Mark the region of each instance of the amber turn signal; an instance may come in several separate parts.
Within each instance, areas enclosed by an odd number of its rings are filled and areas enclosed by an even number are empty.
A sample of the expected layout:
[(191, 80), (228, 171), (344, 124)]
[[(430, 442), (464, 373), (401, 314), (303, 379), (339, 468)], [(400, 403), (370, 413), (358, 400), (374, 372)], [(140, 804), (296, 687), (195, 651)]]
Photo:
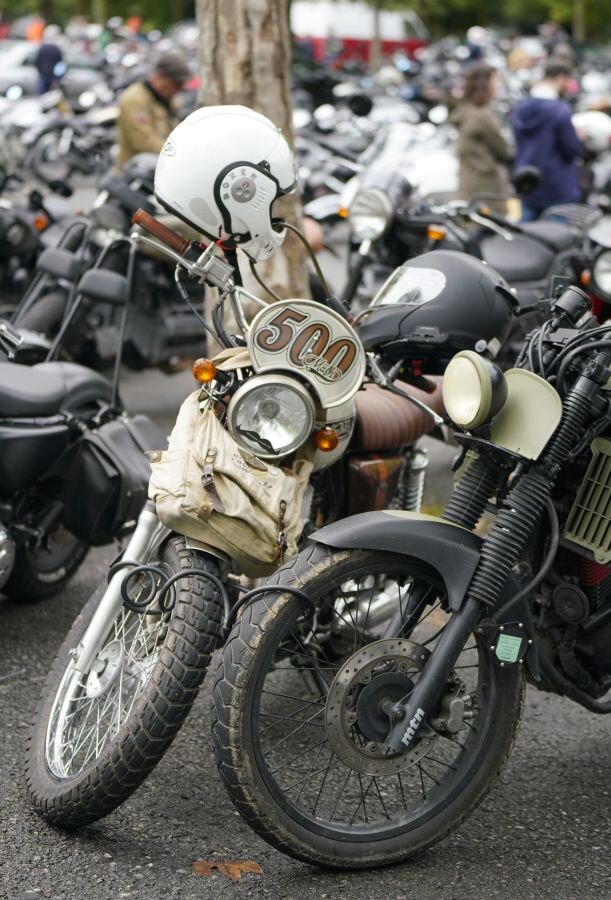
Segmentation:
[(579, 280), (582, 285), (588, 287), (591, 281), (591, 271), (588, 269), (586, 269), (581, 272)]
[(215, 364), (209, 359), (205, 358), (199, 358), (194, 362), (192, 369), (193, 375), (196, 381), (206, 384), (215, 380), (217, 371)]
[(344, 219), (349, 217), (349, 209), (343, 206), (338, 209), (338, 214), (340, 218), (344, 218)]
[(44, 231), (48, 227), (49, 223), (48, 217), (42, 214), (38, 214), (34, 217), (33, 222), (34, 228), (39, 231)]
[(315, 444), (318, 450), (325, 452), (329, 452), (335, 450), (339, 442), (339, 436), (337, 432), (330, 428), (323, 428), (316, 433), (315, 438)]
[(437, 241), (442, 240), (446, 238), (447, 234), (446, 230), (441, 226), (433, 225), (429, 225), (427, 229), (427, 237), (432, 240)]

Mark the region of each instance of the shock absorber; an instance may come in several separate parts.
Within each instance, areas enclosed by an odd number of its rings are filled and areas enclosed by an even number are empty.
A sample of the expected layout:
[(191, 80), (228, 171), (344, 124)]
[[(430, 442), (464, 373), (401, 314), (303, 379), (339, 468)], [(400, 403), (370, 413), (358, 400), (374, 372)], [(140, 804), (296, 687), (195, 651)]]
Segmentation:
[(399, 485), (394, 498), (390, 505), (390, 509), (399, 509), (408, 511), (419, 512), (421, 507), (424, 490), (425, 479), (428, 462), (427, 451), (417, 446), (410, 449), (406, 457), (400, 479)]

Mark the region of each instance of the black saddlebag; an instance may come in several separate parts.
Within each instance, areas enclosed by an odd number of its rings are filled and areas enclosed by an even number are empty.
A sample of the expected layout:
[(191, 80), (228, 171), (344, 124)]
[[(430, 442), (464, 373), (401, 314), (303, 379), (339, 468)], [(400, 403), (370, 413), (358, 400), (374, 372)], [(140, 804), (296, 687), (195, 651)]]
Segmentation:
[(88, 431), (78, 444), (63, 494), (65, 527), (90, 545), (100, 545), (108, 543), (124, 529), (135, 522), (147, 498), (150, 467), (145, 452), (166, 446), (167, 441), (155, 424), (145, 414), (132, 417), (124, 416), (108, 422), (95, 430)]

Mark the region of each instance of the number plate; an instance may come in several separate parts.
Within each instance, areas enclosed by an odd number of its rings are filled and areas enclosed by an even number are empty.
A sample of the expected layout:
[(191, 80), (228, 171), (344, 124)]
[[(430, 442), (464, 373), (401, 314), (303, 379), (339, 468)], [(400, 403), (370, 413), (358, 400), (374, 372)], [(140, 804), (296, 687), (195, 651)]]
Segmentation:
[(317, 393), (322, 407), (329, 408), (340, 405), (350, 399), (361, 386), (365, 370), (365, 353), (359, 338), (349, 324), (337, 313), (312, 301), (302, 300), (289, 300), (275, 303), (260, 312), (251, 323), (248, 339), (248, 348), (256, 373), (273, 370), (292, 371), (310, 382)]

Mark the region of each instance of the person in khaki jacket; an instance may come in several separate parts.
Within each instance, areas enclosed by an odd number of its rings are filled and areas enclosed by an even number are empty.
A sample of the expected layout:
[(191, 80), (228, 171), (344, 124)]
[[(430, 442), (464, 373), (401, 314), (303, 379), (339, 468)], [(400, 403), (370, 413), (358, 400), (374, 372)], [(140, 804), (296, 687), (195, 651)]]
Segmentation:
[[(500, 123), (491, 106), (496, 90), (496, 71), (485, 63), (477, 63), (466, 72), (462, 101), (452, 113), (451, 120), (458, 128), (459, 134), (456, 149), (459, 162), (459, 198), (468, 201), (479, 195), (503, 196), (507, 194), (509, 185), (508, 164), (512, 157), (511, 149), (503, 136)], [(492, 210), (502, 215), (507, 211), (506, 201), (501, 199), (489, 199), (485, 203)]]
[(121, 167), (134, 155), (145, 152), (159, 153), (166, 139), (176, 124), (175, 116), (172, 100), (191, 77), (190, 69), (178, 53), (168, 52), (160, 56), (155, 68), (146, 81), (133, 83), (123, 93), (119, 102), (118, 135), (119, 150), (118, 163)]

